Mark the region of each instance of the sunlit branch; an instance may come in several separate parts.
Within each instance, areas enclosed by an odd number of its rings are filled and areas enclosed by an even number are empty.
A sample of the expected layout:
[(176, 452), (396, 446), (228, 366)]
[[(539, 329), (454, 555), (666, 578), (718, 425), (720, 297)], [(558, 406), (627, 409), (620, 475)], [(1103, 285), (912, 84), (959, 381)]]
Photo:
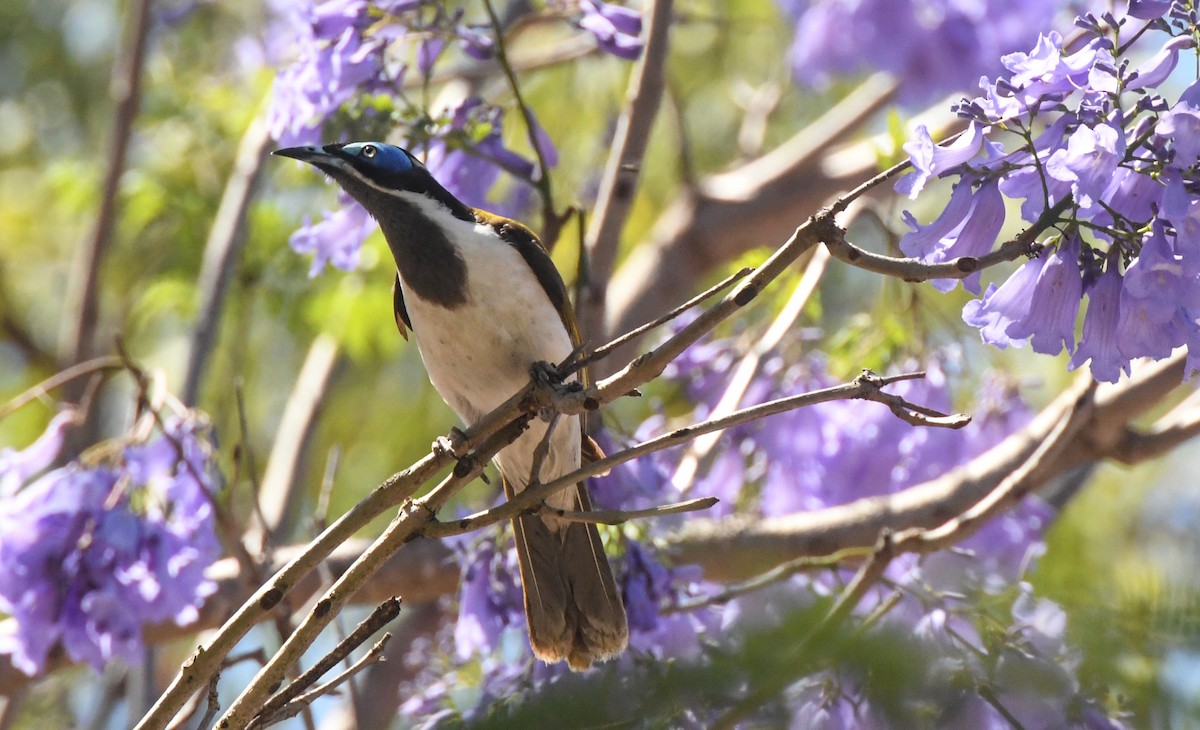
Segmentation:
[(571, 522), (611, 525), (619, 525), (635, 519), (652, 518), (705, 510), (717, 504), (719, 500), (715, 497), (706, 497), (636, 510), (601, 510), (579, 511), (558, 509), (543, 505), (538, 511)]

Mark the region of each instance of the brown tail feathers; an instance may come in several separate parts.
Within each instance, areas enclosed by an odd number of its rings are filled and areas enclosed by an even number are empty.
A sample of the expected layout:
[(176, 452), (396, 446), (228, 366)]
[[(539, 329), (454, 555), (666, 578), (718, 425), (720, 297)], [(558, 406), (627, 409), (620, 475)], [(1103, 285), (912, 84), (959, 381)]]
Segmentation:
[[(531, 644), (535, 655), (541, 660), (552, 663), (565, 660), (572, 670), (583, 671), (594, 663), (615, 657), (625, 649), (628, 639), (627, 617), (607, 557), (595, 525), (536, 515), (524, 515), (515, 519), (513, 524), (522, 579)], [(581, 483), (575, 488), (577, 509), (585, 511), (591, 508), (585, 485)], [(505, 491), (512, 497), (512, 488), (505, 479)]]

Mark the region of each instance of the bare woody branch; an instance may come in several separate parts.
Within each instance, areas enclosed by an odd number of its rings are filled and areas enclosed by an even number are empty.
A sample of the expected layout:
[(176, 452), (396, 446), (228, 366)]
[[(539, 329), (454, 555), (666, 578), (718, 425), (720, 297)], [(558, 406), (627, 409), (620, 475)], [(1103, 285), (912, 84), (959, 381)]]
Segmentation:
[[(791, 139), (762, 157), (728, 171), (710, 176), (691, 186), (662, 212), (648, 239), (639, 245), (615, 272), (607, 297), (606, 333), (625, 332), (686, 297), (689, 289), (718, 267), (767, 241), (779, 240), (795, 227), (796, 211), (814, 211), (846, 189), (870, 177), (878, 166), (878, 149), (874, 141), (863, 142), (851, 152), (829, 152), (887, 104), (895, 91), (895, 82), (880, 73), (870, 79)], [(942, 130), (956, 122), (949, 115), (941, 115), (940, 119), (925, 120), (931, 129)]]
[(196, 403), (213, 348), (230, 282), (245, 244), (245, 220), (259, 180), (263, 161), (271, 141), (264, 114), (254, 118), (244, 133), (236, 154), (233, 170), (226, 184), (206, 242), (198, 281), (199, 303), (197, 320), (190, 339), (188, 357), (181, 396), (184, 402), (190, 406)]
[[(1089, 379), (1080, 379), (1086, 387), (1076, 389), (1076, 407), (1067, 409), (1046, 437), (1019, 468), (1002, 479), (995, 489), (963, 514), (932, 530), (914, 529), (897, 536), (885, 530), (881, 533), (876, 548), (845, 587), (824, 617), (798, 643), (782, 649), (800, 661), (809, 645), (845, 620), (871, 587), (881, 579), (892, 560), (907, 552), (927, 552), (949, 547), (972, 534), (990, 518), (1010, 507), (1031, 490), (1034, 484), (1032, 477), (1045, 463), (1063, 450), (1068, 440), (1090, 418), (1095, 383)], [(714, 728), (730, 730), (783, 689), (791, 679), (778, 676), (736, 704), (713, 724)]]
[(289, 668), (295, 664), (303, 653), (353, 596), (392, 554), (419, 534), (421, 528), (433, 520), (435, 514), (456, 493), (479, 474), (488, 460), (519, 436), (525, 425), (523, 421), (514, 421), (483, 442), (472, 454), (461, 460), (452, 473), (424, 497), (406, 502), (390, 525), (362, 556), (327, 590), (283, 644), (218, 721), (220, 727), (227, 730), (241, 730), (246, 727), (271, 690), (281, 682)]
[(706, 510), (720, 502), (716, 497), (705, 497), (638, 510), (594, 510), (583, 512), (553, 508), (543, 505), (539, 511), (567, 521), (611, 525), (619, 525), (635, 519), (650, 518)]
[(117, 200), (121, 178), (125, 170), (127, 152), (141, 100), (141, 84), (151, 23), (150, 0), (138, 0), (127, 8), (126, 42), (120, 44), (121, 54), (114, 70), (111, 92), (116, 104), (99, 209), (90, 235), (79, 251), (68, 290), (60, 349), (60, 361), (63, 366), (74, 365), (92, 356), (94, 347), (99, 315), (99, 278), (101, 266), (109, 248), (117, 216)]
[(543, 501), (557, 492), (586, 478), (603, 474), (613, 467), (649, 454), (685, 443), (705, 434), (721, 431), (795, 409), (833, 401), (854, 399), (886, 401), (894, 396), (880, 393), (880, 388), (892, 383), (924, 375), (911, 373), (883, 377), (866, 372), (853, 382), (771, 401), (742, 409), (727, 415), (677, 429), (586, 465), (581, 468), (547, 483), (532, 485), (497, 507), (449, 522), (433, 522), (425, 528), (422, 534), (427, 537), (445, 537), (472, 531), (514, 518), (532, 509), (540, 509)]
[(282, 721), (302, 712), (318, 698), (330, 694), (339, 686), (347, 682), (360, 672), (372, 665), (384, 661), (383, 651), (391, 638), (391, 633), (383, 636), (366, 654), (330, 681), (316, 687), (290, 701), (276, 711), (269, 721), (263, 723), (259, 727), (265, 727)]
[(673, 0), (654, 0), (649, 11), (645, 45), (632, 73), (625, 106), (617, 122), (612, 147), (600, 183), (595, 206), (584, 241), (584, 253), (587, 263), (578, 301), (576, 305), (581, 330), (585, 338), (598, 339), (605, 335), (605, 297), (615, 264), (621, 235), (634, 201), (644, 156), (664, 92), (669, 29), (672, 21)]
[[(933, 529), (978, 504), (1006, 478), (1024, 466), (1067, 414), (1080, 407), (1081, 394), (1090, 387), (1090, 378), (1083, 377), (1075, 387), (1063, 393), (1026, 426), (989, 451), (941, 477), (893, 494), (865, 498), (830, 508), (777, 517), (693, 521), (667, 541), (669, 556), (679, 564), (699, 563), (709, 579), (725, 582), (745, 580), (794, 559), (829, 555), (843, 550), (872, 547), (884, 530), (899, 533), (912, 529)], [(1181, 352), (1168, 361), (1140, 366), (1132, 378), (1115, 385), (1103, 385), (1096, 389), (1093, 406), (1089, 405), (1085, 425), (1072, 429), (1055, 458), (1040, 460), (1029, 479), (1036, 489), (1081, 464), (1122, 454), (1130, 423), (1180, 385), (1184, 357)], [(1133, 459), (1137, 461), (1155, 456), (1152, 451)]]
[(381, 604), (332, 650), (288, 685), (271, 696), (261, 707), (250, 727), (264, 727), (274, 723), (277, 716), (285, 706), (297, 698), (336, 665), (346, 659), (351, 653), (398, 616), (401, 608), (399, 598), (391, 596)]

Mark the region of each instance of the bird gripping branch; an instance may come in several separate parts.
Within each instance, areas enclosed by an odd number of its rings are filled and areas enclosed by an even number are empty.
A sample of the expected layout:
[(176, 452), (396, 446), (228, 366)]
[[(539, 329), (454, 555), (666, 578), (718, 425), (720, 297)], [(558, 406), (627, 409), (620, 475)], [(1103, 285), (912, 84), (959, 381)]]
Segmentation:
[[(579, 345), (580, 335), (564, 284), (548, 253), (530, 230), (518, 222), (466, 206), (438, 183), (421, 162), (404, 149), (380, 141), (280, 149), (275, 154), (310, 163), (331, 177), (376, 219), (394, 256), (398, 272), (394, 297), (396, 320), (402, 334), (412, 331), (433, 385), (466, 425), (474, 422), (526, 386), (534, 362), (560, 363)], [(535, 655), (546, 662), (567, 661), (572, 669), (582, 670), (621, 653), (629, 640), (626, 613), (596, 526), (539, 513), (515, 518), (514, 527), (531, 642)], [(545, 483), (579, 468), (584, 455), (600, 452), (582, 430), (579, 416), (563, 416), (554, 424), (536, 418), (524, 433), (495, 457), (509, 498), (534, 483)], [(592, 508), (586, 487), (583, 481), (548, 500), (550, 508), (583, 512)], [(534, 457), (549, 428), (549, 446), (543, 458)]]

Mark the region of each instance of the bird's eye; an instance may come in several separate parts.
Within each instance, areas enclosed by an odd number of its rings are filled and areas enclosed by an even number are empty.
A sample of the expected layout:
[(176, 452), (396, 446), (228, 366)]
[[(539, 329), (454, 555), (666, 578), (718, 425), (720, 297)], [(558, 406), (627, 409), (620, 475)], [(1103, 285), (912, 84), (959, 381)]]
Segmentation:
[(378, 150), (374, 145), (367, 145), (362, 148), (360, 153), (362, 157), (370, 159), (376, 157)]

